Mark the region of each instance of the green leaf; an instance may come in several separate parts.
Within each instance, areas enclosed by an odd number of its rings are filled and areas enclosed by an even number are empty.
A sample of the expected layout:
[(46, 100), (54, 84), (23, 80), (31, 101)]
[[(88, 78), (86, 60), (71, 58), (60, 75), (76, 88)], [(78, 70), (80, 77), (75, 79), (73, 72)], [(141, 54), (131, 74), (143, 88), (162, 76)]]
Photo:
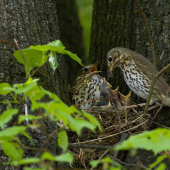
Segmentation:
[(16, 148), (19, 155), (18, 160), (20, 160), (21, 159), (23, 155), (23, 150), (19, 147), (22, 147), (20, 145), (16, 143), (12, 143), (15, 148)]
[(10, 88), (12, 87), (7, 83), (0, 83), (0, 94), (5, 95), (11, 92), (11, 90), (9, 89), (10, 90), (6, 90), (6, 88)]
[(37, 120), (42, 118), (42, 116), (26, 115), (28, 116), (24, 115), (20, 115), (19, 118), (18, 124), (19, 122), (19, 124), (27, 119), (30, 120)]
[(161, 163), (156, 169), (157, 170), (166, 170), (166, 164), (165, 163)]
[[(21, 50), (23, 54), (29, 69), (29, 71), (30, 71), (35, 67), (43, 65), (47, 60), (48, 56), (46, 55), (41, 51), (40, 51), (33, 49), (25, 49)], [(20, 52), (21, 51), (16, 50), (18, 51), (13, 52), (15, 53), (13, 54), (18, 61), (19, 63), (20, 61), (20, 63), (25, 65), (26, 75), (28, 75), (25, 63)]]
[(109, 167), (109, 170), (122, 170), (122, 168), (118, 167)]
[(3, 150), (4, 153), (13, 161), (15, 161), (21, 158), (20, 154), (12, 143), (6, 142), (5, 142), (1, 144), (1, 146)]
[(41, 89), (37, 84), (37, 81), (40, 79), (35, 79), (29, 78), (27, 81), (27, 82), (19, 84), (14, 84), (12, 88), (8, 88), (6, 87), (5, 89), (15, 92), (17, 94), (21, 94), (23, 93), (27, 95), (31, 101), (32, 102), (37, 101), (35, 100), (39, 100), (44, 96), (44, 92)]
[(85, 120), (81, 119), (71, 119), (70, 117), (69, 121), (70, 121), (69, 127), (70, 125), (71, 130), (75, 131), (75, 133), (76, 131), (79, 136), (81, 133), (82, 128), (86, 128), (85, 127), (93, 131), (94, 131), (94, 130), (96, 126)]
[(151, 168), (154, 168), (156, 166), (166, 158), (168, 157), (165, 155), (162, 156), (162, 155), (158, 157), (156, 161), (157, 162), (155, 162), (148, 166)]
[(59, 40), (55, 40), (57, 41), (54, 41), (46, 45), (40, 45), (34, 46), (30, 46), (31, 49), (33, 49), (45, 52), (51, 50), (51, 51), (55, 51), (59, 53), (64, 54), (64, 49), (66, 48), (62, 45), (61, 44), (63, 43), (59, 43), (62, 41)]
[(21, 165), (27, 164), (40, 163), (41, 159), (40, 161), (40, 158), (25, 158), (27, 159), (22, 159), (18, 161), (13, 161), (12, 164), (16, 166)]
[(58, 47), (59, 48), (60, 46), (61, 50), (60, 52), (57, 48), (57, 50), (53, 49), (49, 49), (55, 51), (62, 54), (67, 54), (69, 56), (71, 56), (69, 57), (76, 61), (81, 65), (83, 66), (81, 62), (81, 59), (76, 55), (78, 54), (74, 54), (71, 52), (63, 49), (65, 49), (65, 48), (61, 42), (60, 40), (55, 40), (57, 41), (54, 41), (48, 44), (48, 46), (53, 47)]
[[(100, 164), (101, 164), (101, 163), (107, 167), (109, 167), (109, 170), (121, 170), (125, 169), (122, 165), (112, 160), (110, 157), (106, 156), (106, 157), (100, 160), (96, 160), (90, 161), (90, 165), (95, 168)], [(118, 167), (111, 168), (109, 165), (109, 164), (113, 164), (112, 163), (116, 166)], [(103, 169), (105, 169), (104, 167)]]
[(60, 40), (56, 40), (52, 42), (46, 45), (51, 46), (52, 46), (65, 48)]
[(98, 127), (101, 132), (102, 130), (101, 125), (100, 124), (96, 118), (88, 113), (86, 113), (83, 109), (83, 113), (84, 115), (90, 122)]
[(48, 59), (51, 67), (53, 70), (53, 74), (55, 70), (58, 66), (57, 58), (56, 53), (56, 52), (52, 51), (49, 55), (49, 59)]
[[(160, 152), (167, 150), (170, 150), (170, 146), (168, 142), (166, 142), (170, 140), (170, 131), (169, 129), (161, 128), (163, 129), (159, 128), (151, 131), (146, 131), (136, 135), (131, 136), (125, 141), (124, 141), (119, 145), (115, 147), (115, 150), (127, 150), (131, 148), (136, 148), (134, 149), (141, 148), (139, 149), (151, 150), (153, 151), (155, 155)], [(146, 144), (147, 142), (147, 146)]]
[(55, 161), (60, 162), (65, 162), (72, 163), (73, 161), (73, 157), (71, 153), (66, 153), (55, 157)]
[(58, 146), (64, 150), (65, 152), (67, 150), (68, 144), (68, 137), (66, 132), (64, 131), (60, 131), (58, 134)]
[(25, 133), (25, 131), (27, 127), (23, 126), (12, 126), (14, 127), (10, 127), (4, 130), (0, 131), (0, 140), (8, 140), (6, 141), (11, 140), (13, 139), (15, 135), (22, 134), (24, 131)]
[(54, 161), (55, 159), (53, 155), (48, 152), (47, 152), (43, 153), (43, 155), (41, 157), (42, 161), (43, 160), (47, 159), (46, 160)]
[[(22, 133), (23, 135), (31, 141), (32, 141), (32, 137), (29, 135), (27, 134), (29, 133), (23, 132)], [(34, 144), (34, 143), (33, 142), (33, 144)]]
[(13, 109), (5, 111), (0, 115), (0, 126), (2, 129), (4, 125), (9, 121), (10, 121), (13, 116), (14, 115), (18, 113), (18, 109)]
[(72, 52), (65, 50), (64, 49), (65, 53), (66, 54), (70, 56), (70, 58), (71, 58), (76, 61), (82, 66), (84, 65), (81, 63), (81, 59), (76, 55), (78, 54), (73, 54)]

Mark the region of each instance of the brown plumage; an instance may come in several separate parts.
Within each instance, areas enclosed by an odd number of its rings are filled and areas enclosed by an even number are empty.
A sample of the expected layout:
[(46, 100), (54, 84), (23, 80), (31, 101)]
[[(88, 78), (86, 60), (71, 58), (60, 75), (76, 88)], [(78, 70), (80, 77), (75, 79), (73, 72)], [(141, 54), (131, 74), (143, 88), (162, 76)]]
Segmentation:
[[(153, 64), (146, 58), (140, 54), (129, 49), (120, 47), (117, 47), (112, 49), (108, 52), (107, 57), (108, 69), (109, 77), (112, 76), (112, 72), (113, 68), (118, 67), (120, 67), (123, 73), (125, 82), (126, 82), (130, 89), (135, 93), (142, 98), (147, 99), (154, 73), (153, 68)], [(164, 79), (160, 76), (156, 81), (155, 84), (152, 97), (150, 102), (155, 102), (162, 101), (164, 105), (169, 106), (170, 106), (170, 92), (168, 92), (170, 87), (169, 86)]]

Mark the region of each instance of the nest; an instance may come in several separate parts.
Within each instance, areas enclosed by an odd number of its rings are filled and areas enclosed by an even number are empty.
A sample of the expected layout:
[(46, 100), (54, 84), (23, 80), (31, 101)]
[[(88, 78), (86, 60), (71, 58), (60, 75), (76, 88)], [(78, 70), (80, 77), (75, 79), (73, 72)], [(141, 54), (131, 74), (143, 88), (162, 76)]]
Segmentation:
[[(119, 142), (121, 137), (123, 133), (127, 133), (129, 135), (141, 133), (143, 131), (147, 130), (147, 129), (149, 122), (149, 114), (145, 115), (144, 116), (143, 111), (132, 111), (129, 109), (117, 109), (113, 106), (102, 106), (100, 107), (93, 107), (85, 111), (96, 117), (101, 124), (102, 128), (103, 131), (101, 132), (98, 130), (94, 131), (96, 132), (91, 132), (91, 131), (87, 129), (83, 129), (80, 137), (78, 137), (75, 133), (73, 136), (70, 142), (71, 142), (73, 146), (76, 145), (80, 145), (80, 147), (74, 148), (76, 147), (70, 147), (70, 151), (74, 154), (75, 158), (75, 165), (79, 167), (85, 166), (83, 167), (85, 168), (90, 167), (89, 165), (89, 161), (94, 160), (98, 160), (105, 156), (107, 151), (107, 155), (113, 156), (113, 151), (109, 151), (109, 148), (113, 147)], [(124, 156), (119, 154), (119, 159)]]

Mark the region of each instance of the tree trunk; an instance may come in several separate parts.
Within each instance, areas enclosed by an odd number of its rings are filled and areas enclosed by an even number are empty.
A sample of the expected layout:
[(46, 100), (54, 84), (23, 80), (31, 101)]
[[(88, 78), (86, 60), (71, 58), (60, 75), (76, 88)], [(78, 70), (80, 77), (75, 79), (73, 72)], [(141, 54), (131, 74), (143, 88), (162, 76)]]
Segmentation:
[[(77, 8), (75, 0), (56, 0), (57, 6), (58, 16), (60, 32), (61, 36), (61, 40), (66, 48), (68, 50), (78, 55), (78, 57), (82, 59), (82, 63), (85, 64), (86, 64), (86, 56), (84, 44), (83, 39), (83, 34), (79, 19), (78, 14)], [(71, 59), (66, 56), (65, 57), (66, 67), (65, 67), (67, 79), (69, 84), (71, 85), (76, 78), (81, 67), (78, 63)]]
[[(147, 35), (141, 15), (134, 0), (102, 0), (100, 1), (94, 0), (93, 11), (92, 28), (91, 37), (90, 52), (89, 56), (92, 56), (89, 62), (92, 63), (97, 60), (100, 61), (100, 69), (102, 70), (103, 76), (107, 76), (106, 55), (111, 48), (120, 46), (125, 47), (138, 52), (148, 58), (152, 61), (152, 57)], [(152, 0), (150, 1), (140, 1), (143, 10), (147, 19), (149, 28), (153, 41), (157, 58), (157, 66), (158, 70), (162, 69), (165, 66), (170, 62), (169, 52), (170, 50), (170, 45), (169, 41), (170, 37), (170, 33), (169, 28), (170, 24), (169, 19), (170, 18), (169, 11), (169, 4), (167, 0), (163, 1), (156, 1)], [(114, 71), (113, 77), (110, 81), (114, 88), (120, 86), (122, 93), (126, 94), (129, 89), (125, 83), (121, 72), (119, 68), (116, 68)], [(170, 79), (168, 79), (170, 72), (169, 70), (165, 75), (166, 80), (170, 83)], [(166, 50), (161, 61), (159, 57), (161, 54), (163, 49)]]
[[(102, 76), (107, 76), (107, 70), (106, 55), (109, 50), (114, 47), (125, 47), (138, 52), (152, 61), (151, 49), (149, 45), (148, 39), (142, 18), (138, 8), (134, 0), (94, 0), (93, 9), (93, 13), (91, 33), (91, 41), (90, 45), (89, 62), (93, 63), (96, 61), (100, 61), (100, 69), (102, 72)], [(140, 0), (141, 6), (146, 16), (149, 28), (154, 45), (155, 49), (157, 64), (157, 69), (160, 70), (169, 63), (170, 63), (170, 59), (169, 55), (170, 51), (170, 14), (169, 12), (170, 4), (168, 0), (160, 1), (162, 0), (154, 1), (156, 0), (144, 1)], [(119, 90), (126, 95), (130, 91), (123, 79), (123, 75), (119, 68), (116, 68), (113, 73), (113, 77), (110, 82), (114, 89), (118, 86), (120, 86)], [(156, 121), (167, 126), (170, 126), (170, 113), (169, 115), (170, 108), (164, 108), (158, 115)], [(170, 85), (170, 68), (163, 76)], [(133, 94), (133, 101), (138, 102), (142, 100), (140, 98)], [(161, 60), (160, 58), (163, 49), (166, 50)], [(148, 157), (148, 154), (145, 154), (144, 158)], [(152, 163), (144, 160), (148, 164)]]
[[(59, 39), (60, 35), (57, 14), (56, 5), (56, 1), (51, 2), (48, 0), (35, 0), (23, 1), (17, 0), (13, 1), (9, 0), (0, 0), (0, 39), (3, 39), (13, 43), (16, 38), (21, 49), (27, 48), (31, 45), (46, 44), (52, 41)], [(0, 75), (1, 79), (0, 82), (7, 82), (11, 85), (18, 83), (22, 83), (26, 81), (25, 74), (25, 70), (23, 65), (19, 64), (15, 58), (14, 59), (13, 53), (16, 49), (9, 44), (0, 41)], [(68, 102), (67, 91), (67, 85), (65, 82), (65, 70), (64, 61), (63, 57), (59, 55), (58, 60), (59, 66), (54, 75), (49, 63), (45, 64), (34, 76), (34, 78), (40, 78), (40, 83), (45, 89), (58, 95), (63, 101)], [(35, 147), (42, 148), (43, 146), (44, 137), (46, 137), (36, 133), (32, 133), (31, 136), (33, 136), (33, 142), (35, 143)], [(47, 127), (49, 134), (57, 128), (56, 122), (55, 124), (46, 119), (45, 123)], [(51, 151), (56, 155), (56, 135), (51, 141), (48, 146)], [(5, 170), (12, 169), (7, 166), (3, 166), (4, 159), (1, 151), (0, 156), (0, 169)], [(25, 151), (24, 153), (25, 157), (30, 157), (37, 156), (38, 153), (34, 151)], [(30, 142), (26, 139), (22, 137), (22, 142), (27, 146), (31, 146)], [(14, 105), (14, 107), (18, 107), (21, 108), (19, 114), (24, 114), (24, 110), (23, 106), (18, 106)], [(0, 104), (0, 110), (1, 112), (6, 109), (6, 105)], [(17, 120), (16, 116), (9, 126), (13, 125)], [(4, 96), (0, 96), (0, 100), (4, 100)], [(45, 99), (46, 101), (49, 99)]]

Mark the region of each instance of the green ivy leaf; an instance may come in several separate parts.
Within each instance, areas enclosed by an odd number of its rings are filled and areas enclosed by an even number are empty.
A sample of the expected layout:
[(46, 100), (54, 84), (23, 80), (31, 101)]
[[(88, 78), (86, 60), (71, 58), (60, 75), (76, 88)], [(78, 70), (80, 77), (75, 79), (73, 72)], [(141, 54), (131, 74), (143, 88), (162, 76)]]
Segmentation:
[(4, 153), (13, 161), (15, 161), (21, 158), (20, 154), (12, 143), (6, 142), (5, 142), (1, 144), (1, 146), (3, 150)]
[[(170, 146), (168, 142), (166, 142), (170, 140), (170, 131), (169, 129), (161, 128), (163, 129), (159, 128), (151, 131), (146, 131), (136, 135), (131, 136), (125, 141), (124, 141), (119, 145), (115, 147), (115, 150), (127, 150), (132, 148), (136, 148), (148, 150), (152, 150), (153, 151), (155, 155), (160, 152), (167, 150), (170, 150)], [(147, 142), (147, 146), (146, 144)]]
[[(5, 95), (11, 92), (10, 88), (12, 87), (7, 83), (0, 83), (0, 94)], [(9, 90), (6, 90), (7, 87)]]
[(30, 120), (37, 120), (42, 118), (42, 116), (26, 115), (28, 116), (24, 115), (20, 115), (19, 118), (18, 124), (19, 122), (19, 124), (27, 119)]
[(0, 127), (3, 128), (3, 127), (6, 123), (10, 121), (13, 116), (14, 115), (18, 113), (18, 109), (13, 109), (5, 111), (0, 115)]
[(55, 159), (53, 155), (48, 152), (47, 152), (43, 153), (43, 155), (41, 157), (42, 161), (43, 160), (47, 159), (46, 160), (54, 161)]
[(68, 144), (68, 137), (66, 132), (64, 131), (60, 131), (58, 134), (58, 146), (64, 150), (65, 152), (67, 150)]
[(71, 153), (66, 153), (55, 157), (55, 161), (60, 162), (65, 162), (72, 163), (73, 161), (73, 157)]

